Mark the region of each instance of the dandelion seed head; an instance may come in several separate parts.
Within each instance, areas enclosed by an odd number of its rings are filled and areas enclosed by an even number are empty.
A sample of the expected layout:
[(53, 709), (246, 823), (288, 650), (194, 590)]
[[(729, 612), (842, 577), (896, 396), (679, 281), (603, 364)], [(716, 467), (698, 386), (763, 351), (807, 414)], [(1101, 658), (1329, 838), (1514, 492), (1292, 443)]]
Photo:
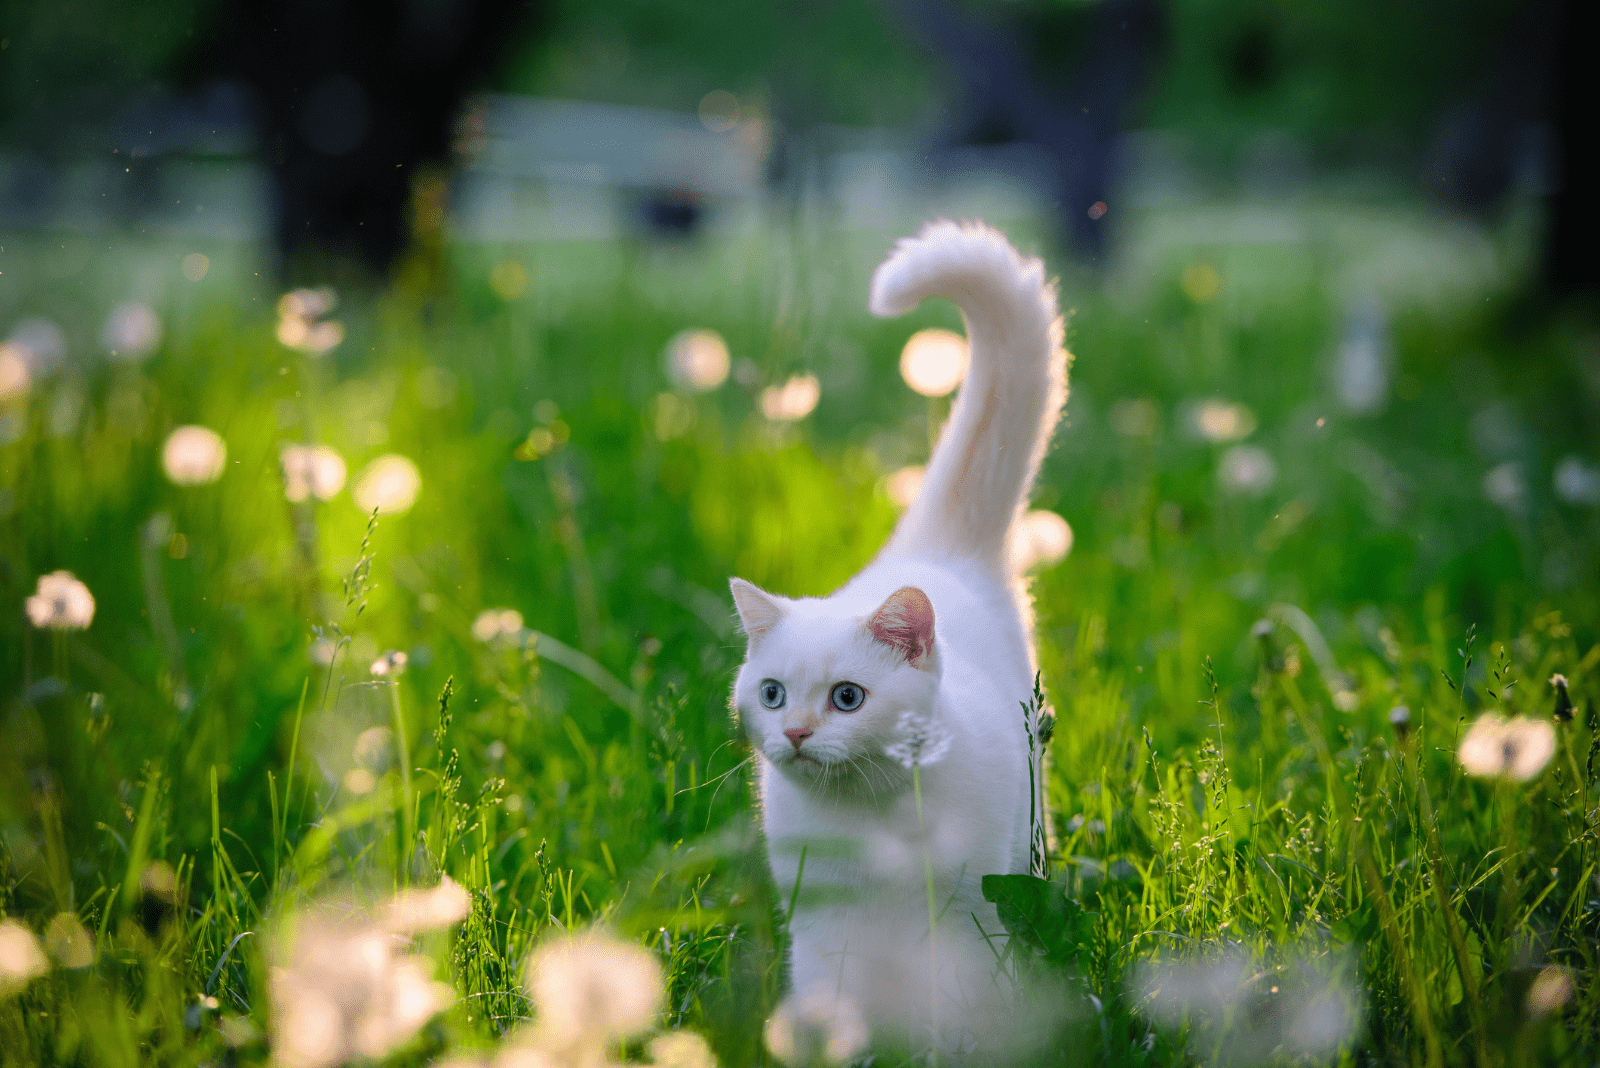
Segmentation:
[(717, 1061), (706, 1040), (698, 1034), (686, 1031), (678, 1031), (654, 1037), (649, 1043), (650, 1061), (658, 1068), (717, 1068)]
[(903, 379), (912, 390), (926, 397), (941, 397), (953, 392), (965, 376), (970, 360), (968, 340), (952, 331), (938, 328), (929, 328), (915, 332), (906, 343), (901, 353), (900, 370)]
[(520, 638), (524, 625), (523, 615), (514, 608), (485, 609), (475, 618), (471, 631), (474, 638), (483, 643), (492, 643), (498, 640), (516, 640)]
[(376, 678), (397, 678), (404, 673), (407, 667), (409, 658), (407, 653), (399, 650), (388, 650), (371, 663), (369, 670), (372, 676)]
[(768, 1050), (779, 1060), (792, 1068), (802, 1066), (846, 1063), (865, 1050), (869, 1037), (868, 1028), (858, 1008), (849, 999), (828, 989), (814, 989), (787, 998), (769, 1020), (764, 1030), (764, 1037)]
[(40, 577), (34, 594), (26, 599), (25, 606), (30, 622), (37, 628), (61, 630), (84, 630), (92, 623), (97, 603), (88, 588), (69, 571), (60, 570)]
[(1490, 711), (1479, 717), (1461, 740), (1457, 759), (1466, 773), (1475, 777), (1524, 782), (1536, 778), (1545, 768), (1555, 753), (1556, 741), (1554, 727), (1547, 721), (1518, 716), (1509, 719)]
[(400, 514), (410, 509), (418, 497), (421, 486), (420, 474), (414, 462), (399, 454), (386, 454), (372, 461), (361, 473), (353, 490), (354, 501), (363, 512), (370, 513), (375, 509), (380, 514)]
[(670, 340), (667, 347), (668, 376), (677, 387), (695, 392), (708, 392), (721, 386), (728, 378), (731, 366), (729, 349), (723, 337), (714, 330), (697, 329), (680, 332)]
[(653, 956), (637, 945), (617, 940), (601, 932), (591, 931), (577, 936), (552, 940), (533, 953), (528, 966), (528, 992), (538, 1011), (540, 1044), (551, 1050), (590, 1048), (646, 1030), (654, 1020), (662, 995), (662, 970)]
[(1529, 1015), (1536, 1018), (1547, 1016), (1563, 1007), (1572, 997), (1574, 986), (1569, 969), (1552, 964), (1542, 969), (1531, 985), (1527, 995), (1526, 1004)]
[(0, 997), (20, 989), (33, 979), (49, 971), (49, 962), (39, 940), (29, 928), (12, 919), (0, 920)]
[(113, 358), (129, 362), (137, 362), (145, 357), (158, 346), (162, 335), (162, 324), (156, 312), (143, 302), (130, 301), (117, 305), (111, 312), (101, 332), (101, 344)]
[(1013, 531), (1012, 554), (1012, 567), (1020, 573), (1036, 566), (1050, 566), (1060, 562), (1071, 550), (1074, 539), (1073, 531), (1065, 519), (1053, 512), (1045, 510), (1031, 510), (1022, 515)]
[(342, 456), (334, 449), (325, 445), (287, 445), (280, 451), (280, 463), (283, 475), (285, 496), (289, 501), (298, 503), (314, 496), (321, 501), (329, 501), (341, 491), (347, 478), (347, 466)]
[(226, 444), (216, 432), (204, 426), (190, 425), (177, 428), (166, 440), (162, 455), (163, 468), (170, 481), (181, 486), (201, 485), (216, 481), (223, 473), (227, 456)]
[(794, 422), (806, 418), (816, 407), (820, 398), (820, 383), (815, 375), (805, 374), (792, 377), (781, 386), (769, 387), (761, 392), (760, 405), (765, 418), (775, 422)]
[(1215, 443), (1226, 443), (1242, 440), (1254, 432), (1257, 424), (1255, 414), (1243, 404), (1214, 399), (1201, 402), (1191, 407), (1189, 414), (1190, 424), (1195, 433), (1204, 440)]
[(885, 747), (884, 753), (910, 771), (914, 767), (925, 767), (936, 763), (947, 754), (953, 738), (948, 728), (928, 715), (912, 709), (902, 713), (897, 723), (895, 740)]
[(25, 396), (30, 387), (32, 377), (26, 356), (11, 342), (0, 342), (0, 403)]
[(387, 928), (398, 933), (410, 934), (447, 928), (465, 919), (471, 913), (471, 895), (448, 875), (444, 875), (436, 887), (429, 889), (406, 889), (394, 896), (385, 908), (382, 921)]
[(1232, 494), (1257, 496), (1266, 492), (1275, 482), (1277, 475), (1277, 464), (1265, 449), (1251, 445), (1237, 445), (1224, 452), (1219, 469), (1219, 478), (1224, 489)]
[(891, 502), (902, 510), (908, 508), (914, 501), (920, 490), (925, 477), (926, 469), (921, 465), (904, 467), (887, 476), (884, 485), (885, 491)]

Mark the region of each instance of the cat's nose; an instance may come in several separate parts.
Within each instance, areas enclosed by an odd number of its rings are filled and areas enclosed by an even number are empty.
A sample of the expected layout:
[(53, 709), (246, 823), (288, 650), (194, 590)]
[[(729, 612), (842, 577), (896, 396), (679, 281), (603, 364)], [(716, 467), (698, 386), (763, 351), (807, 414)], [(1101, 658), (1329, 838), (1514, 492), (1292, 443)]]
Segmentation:
[(812, 735), (812, 730), (805, 728), (792, 728), (784, 731), (784, 735), (790, 740), (797, 752), (799, 750), (804, 740)]

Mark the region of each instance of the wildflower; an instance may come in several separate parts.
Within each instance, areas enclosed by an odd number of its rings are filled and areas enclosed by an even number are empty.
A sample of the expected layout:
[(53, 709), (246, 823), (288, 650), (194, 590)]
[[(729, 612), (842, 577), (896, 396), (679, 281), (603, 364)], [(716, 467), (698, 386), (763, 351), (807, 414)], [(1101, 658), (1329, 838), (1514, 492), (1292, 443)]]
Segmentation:
[(421, 485), (420, 473), (413, 461), (397, 454), (386, 454), (372, 461), (362, 472), (353, 491), (355, 502), (363, 512), (370, 513), (375, 509), (380, 514), (398, 514), (409, 510), (416, 501)]
[(1554, 730), (1549, 722), (1520, 716), (1508, 719), (1490, 711), (1479, 717), (1462, 740), (1458, 752), (1458, 760), (1467, 774), (1482, 778), (1497, 778), (1520, 782), (1529, 781), (1540, 774), (1553, 756), (1556, 743)]
[(1560, 1009), (1572, 996), (1574, 988), (1570, 973), (1566, 968), (1552, 965), (1544, 968), (1535, 979), (1528, 992), (1526, 1002), (1529, 1015), (1536, 1018), (1542, 1018)]
[(479, 613), (472, 626), (471, 633), (476, 640), (487, 644), (499, 639), (514, 639), (520, 636), (524, 622), (521, 613), (514, 609), (488, 609)]
[(205, 484), (217, 480), (223, 472), (227, 454), (226, 444), (217, 433), (203, 426), (192, 425), (179, 427), (168, 438), (163, 449), (162, 462), (166, 474), (173, 483), (184, 486)]
[[(1553, 487), (1558, 497), (1570, 505), (1591, 505), (1600, 504), (1600, 468), (1586, 463), (1578, 456), (1570, 455), (1561, 460), (1553, 473)], [(0, 397), (5, 391), (0, 387)]]
[(695, 392), (708, 392), (721, 386), (728, 377), (731, 365), (730, 354), (726, 343), (720, 334), (712, 330), (685, 330), (671, 338), (667, 348), (668, 374), (676, 386)]
[(780, 387), (776, 386), (765, 389), (760, 396), (760, 405), (765, 418), (775, 422), (794, 422), (803, 419), (815, 409), (820, 398), (820, 384), (815, 375), (807, 374), (792, 377)]
[(1563, 723), (1570, 723), (1574, 717), (1574, 707), (1570, 698), (1567, 679), (1561, 673), (1556, 673), (1551, 676), (1549, 682), (1556, 692), (1555, 706), (1553, 710), (1553, 715), (1556, 720)]
[(354, 1058), (379, 1058), (408, 1041), (433, 1015), (455, 999), (453, 988), (431, 980), (431, 960), (400, 952), (406, 942), (386, 929), (355, 919), (336, 920), (324, 917), (303, 916), (291, 922), (279, 960), (270, 970), (268, 988), (272, 1006), (273, 1060), (284, 1068), (326, 1068)]
[(344, 339), (343, 325), (336, 321), (322, 319), (336, 306), (337, 300), (332, 289), (325, 288), (320, 290), (298, 289), (285, 294), (279, 301), (278, 308), (280, 319), (277, 331), (278, 340), (287, 347), (318, 357), (332, 349)]
[(92, 621), (95, 611), (95, 600), (88, 588), (69, 571), (60, 570), (39, 577), (35, 594), (26, 599), (25, 606), (30, 621), (35, 627), (59, 630), (86, 629)]
[(0, 403), (25, 395), (30, 387), (31, 375), (27, 359), (12, 343), (0, 343)]
[(409, 657), (405, 652), (397, 650), (389, 650), (384, 653), (370, 665), (370, 674), (377, 678), (398, 678), (406, 669)]
[(1254, 432), (1257, 424), (1256, 418), (1249, 408), (1239, 403), (1216, 400), (1208, 400), (1190, 407), (1189, 418), (1193, 431), (1204, 440), (1215, 443), (1224, 443), (1242, 440)]
[(1013, 534), (1012, 563), (1015, 570), (1021, 572), (1038, 565), (1048, 566), (1059, 562), (1070, 552), (1074, 539), (1072, 529), (1065, 519), (1053, 512), (1045, 510), (1032, 510), (1022, 516)]
[(692, 1032), (678, 1031), (658, 1036), (649, 1042), (650, 1062), (660, 1068), (716, 1068), (717, 1061), (704, 1037)]
[(312, 496), (322, 501), (329, 501), (338, 494), (346, 481), (347, 469), (344, 459), (335, 449), (324, 445), (287, 445), (280, 451), (280, 460), (284, 481), (286, 498), (292, 502), (301, 502)]
[(30, 929), (13, 919), (0, 920), (0, 997), (20, 989), (33, 979), (49, 971), (49, 963), (38, 939)]
[(149, 354), (159, 344), (162, 334), (162, 325), (156, 313), (147, 304), (131, 301), (117, 305), (111, 312), (101, 333), (101, 344), (112, 356), (128, 362), (136, 362)]
[(1271, 455), (1263, 449), (1250, 445), (1236, 445), (1223, 455), (1219, 469), (1219, 477), (1224, 489), (1233, 494), (1259, 495), (1270, 489), (1277, 476), (1277, 466)]
[(900, 371), (903, 379), (912, 390), (926, 397), (940, 397), (951, 393), (961, 382), (968, 368), (970, 357), (968, 340), (950, 330), (929, 328), (914, 333), (904, 346), (900, 360)]
[(814, 989), (788, 998), (768, 1021), (764, 1031), (765, 1044), (776, 1058), (787, 1065), (841, 1064), (850, 1061), (865, 1049), (870, 1034), (858, 1009), (847, 999), (829, 989)]
[(395, 895), (387, 905), (383, 915), (383, 923), (389, 930), (404, 934), (448, 928), (466, 918), (471, 912), (471, 896), (466, 890), (445, 874), (438, 885), (431, 889), (406, 889)]
[(919, 492), (925, 477), (925, 468), (921, 466), (907, 466), (896, 471), (887, 477), (884, 484), (887, 495), (894, 505), (902, 509), (908, 508), (914, 501)]
[(936, 763), (946, 755), (953, 737), (948, 729), (933, 719), (913, 709), (902, 714), (897, 724), (897, 739), (885, 748), (885, 754), (909, 770), (915, 767), (925, 767)]
[(55, 916), (46, 927), (44, 942), (50, 954), (63, 967), (69, 969), (87, 968), (94, 961), (94, 939), (74, 912), (62, 912)]
[(529, 995), (539, 1013), (539, 1046), (553, 1052), (599, 1049), (611, 1040), (631, 1036), (648, 1028), (654, 1020), (663, 991), (661, 969), (654, 957), (637, 945), (618, 941), (603, 933), (594, 930), (578, 936), (553, 940), (536, 951), (530, 959), (527, 982)]

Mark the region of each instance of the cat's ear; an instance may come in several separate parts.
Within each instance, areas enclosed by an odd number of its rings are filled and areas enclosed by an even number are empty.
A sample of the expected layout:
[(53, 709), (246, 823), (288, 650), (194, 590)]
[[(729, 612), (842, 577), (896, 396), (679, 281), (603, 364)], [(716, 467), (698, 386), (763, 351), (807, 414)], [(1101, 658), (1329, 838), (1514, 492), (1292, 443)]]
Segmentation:
[(747, 581), (735, 577), (730, 580), (730, 586), (743, 629), (751, 642), (763, 637), (780, 621), (784, 613), (784, 607), (777, 599)]
[(894, 592), (866, 621), (866, 627), (875, 640), (897, 650), (912, 667), (927, 668), (933, 666), (935, 614), (930, 600), (921, 589), (907, 585)]

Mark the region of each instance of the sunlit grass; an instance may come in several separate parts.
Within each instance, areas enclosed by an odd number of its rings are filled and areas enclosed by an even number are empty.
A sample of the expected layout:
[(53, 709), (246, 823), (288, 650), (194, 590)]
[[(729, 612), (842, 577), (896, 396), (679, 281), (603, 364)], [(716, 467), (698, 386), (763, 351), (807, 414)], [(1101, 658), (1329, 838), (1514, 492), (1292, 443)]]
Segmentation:
[[(47, 314), (63, 326), (67, 359), (0, 405), (0, 786), (0, 910), (40, 938), (51, 970), (20, 948), (16, 981), (0, 977), (0, 1049), (16, 1064), (286, 1060), (269, 991), (291, 918), (322, 908), (378, 916), (395, 892), (453, 879), (471, 898), (465, 919), (414, 944), (456, 999), (391, 1053), (402, 1064), (537, 1039), (524, 962), (548, 938), (599, 923), (661, 965), (660, 1013), (609, 1053), (643, 1059), (652, 1032), (692, 1030), (729, 1066), (762, 1063), (765, 1027), (783, 992), (783, 925), (791, 889), (771, 886), (754, 820), (751, 757), (727, 711), (726, 688), (741, 653), (724, 584), (733, 573), (789, 595), (826, 593), (870, 559), (895, 522), (889, 475), (927, 459), (931, 403), (901, 381), (898, 356), (914, 329), (960, 325), (946, 306), (891, 324), (865, 317), (864, 281), (891, 234), (827, 241), (778, 235), (679, 249), (554, 246), (456, 250), (443, 288), (341, 293), (336, 346), (282, 344), (278, 299), (232, 249), (211, 249), (204, 279), (183, 275), (184, 249), (121, 248), (59, 280), (44, 248), (5, 268), (7, 321)], [(1017, 949), (1002, 964), (1024, 978), (1019, 1014), (1059, 1028), (1028, 1047), (1030, 1063), (1130, 1063), (1344, 1055), (1405, 1064), (1594, 1059), (1594, 765), (1596, 512), (1555, 491), (1559, 457), (1595, 458), (1594, 428), (1573, 417), (1588, 336), (1576, 325), (1508, 327), (1507, 296), (1391, 307), (1392, 391), (1379, 415), (1344, 414), (1331, 378), (1343, 307), (1323, 244), (1218, 251), (1178, 244), (1106, 293), (1068, 277), (1074, 396), (1035, 501), (1071, 522), (1071, 554), (1039, 570), (1034, 588), (1045, 693), (1059, 716), (1046, 764), (1050, 872), (1077, 910), (1038, 962)], [(1480, 712), (1551, 721), (1560, 671), (1578, 711), (1531, 782), (1467, 777), (1456, 752)], [(95, 598), (87, 631), (36, 629), (23, 605), (56, 570), (69, 570)], [(98, 355), (105, 320), (133, 291), (161, 317), (160, 343), (142, 363)], [(182, 426), (208, 427), (227, 445), (220, 474), (173, 479), (162, 452)], [(309, 445), (336, 450), (350, 477), (326, 495), (284, 458)], [(762, 393), (815, 374), (816, 408), (795, 420), (762, 416)], [(362, 481), (385, 456), (413, 464), (420, 484), (397, 497)], [(1485, 471), (1514, 463), (1523, 493), (1498, 505), (1484, 495)], [(1272, 461), (1242, 488), (1228, 450), (1248, 446)], [(1188, 967), (1225, 997), (1172, 1002)], [(721, 350), (683, 367), (689, 331), (715, 331)], [(493, 283), (520, 264), (524, 288)]]

